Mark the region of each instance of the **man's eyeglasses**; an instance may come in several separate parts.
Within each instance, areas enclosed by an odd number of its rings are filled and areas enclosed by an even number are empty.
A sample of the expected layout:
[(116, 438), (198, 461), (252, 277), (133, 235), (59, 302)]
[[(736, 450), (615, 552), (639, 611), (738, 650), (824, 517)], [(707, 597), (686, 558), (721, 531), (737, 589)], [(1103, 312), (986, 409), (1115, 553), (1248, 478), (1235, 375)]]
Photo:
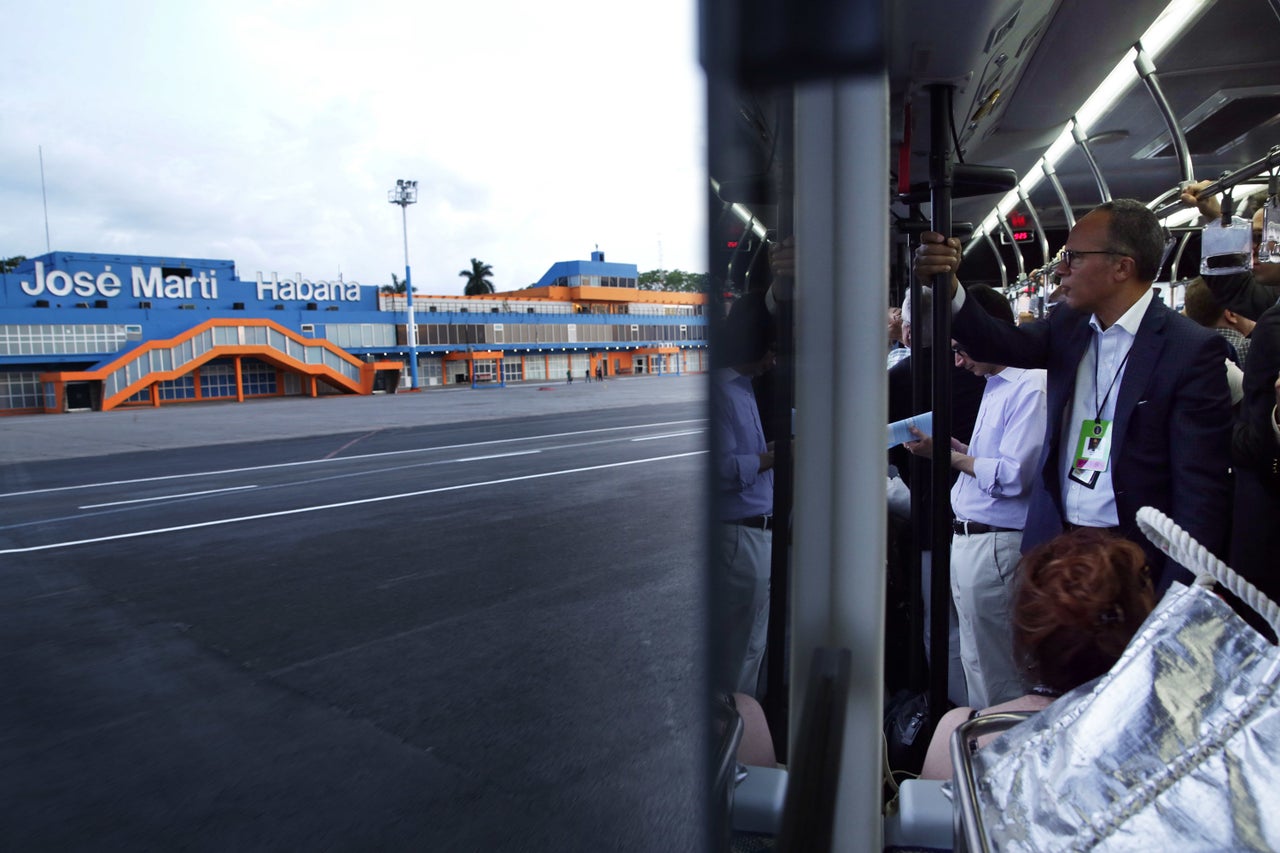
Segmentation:
[(1066, 265), (1070, 269), (1076, 268), (1083, 260), (1084, 256), (1098, 254), (1119, 255), (1123, 256), (1125, 253), (1112, 250), (1075, 250), (1063, 248), (1060, 252), (1057, 259), (1057, 263)]
[(967, 353), (964, 348), (958, 345), (953, 345), (951, 348), (954, 354), (963, 356), (967, 357)]

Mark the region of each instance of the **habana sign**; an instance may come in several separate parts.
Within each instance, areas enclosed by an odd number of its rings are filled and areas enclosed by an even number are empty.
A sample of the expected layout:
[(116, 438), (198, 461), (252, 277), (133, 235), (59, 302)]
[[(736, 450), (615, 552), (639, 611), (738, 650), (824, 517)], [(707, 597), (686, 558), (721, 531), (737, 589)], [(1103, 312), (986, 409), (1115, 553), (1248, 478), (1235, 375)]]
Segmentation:
[[(147, 300), (154, 299), (213, 300), (219, 298), (219, 283), (216, 270), (202, 271), (197, 275), (165, 275), (162, 267), (136, 265), (129, 268), (126, 281), (107, 264), (98, 274), (87, 271), (46, 270), (42, 261), (35, 261), (35, 280), (21, 280), (19, 284), (23, 292), (30, 296), (101, 298), (109, 299), (124, 294), (135, 299)], [(280, 279), (276, 272), (265, 278), (260, 271), (256, 278), (256, 298), (260, 301), (361, 301), (361, 288), (357, 282), (307, 281), (298, 272), (293, 279)]]

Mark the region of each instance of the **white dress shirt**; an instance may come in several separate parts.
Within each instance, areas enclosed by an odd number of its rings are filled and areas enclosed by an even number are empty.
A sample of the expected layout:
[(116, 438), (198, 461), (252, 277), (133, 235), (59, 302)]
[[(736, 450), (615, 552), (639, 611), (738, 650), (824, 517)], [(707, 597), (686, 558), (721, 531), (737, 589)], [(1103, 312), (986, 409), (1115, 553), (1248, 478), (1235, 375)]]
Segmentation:
[[(1110, 460), (1106, 471), (1100, 471), (1092, 489), (1070, 478), (1082, 423), (1097, 418), (1113, 422), (1128, 355), (1142, 320), (1154, 296), (1154, 290), (1149, 290), (1112, 325), (1104, 331), (1095, 314), (1089, 322), (1095, 333), (1078, 367), (1072, 404), (1062, 427), (1059, 465), (1062, 482), (1061, 494), (1065, 520), (1072, 525), (1092, 527), (1116, 527), (1119, 523), (1113, 480), (1114, 460)], [(1112, 448), (1116, 436), (1112, 431)]]

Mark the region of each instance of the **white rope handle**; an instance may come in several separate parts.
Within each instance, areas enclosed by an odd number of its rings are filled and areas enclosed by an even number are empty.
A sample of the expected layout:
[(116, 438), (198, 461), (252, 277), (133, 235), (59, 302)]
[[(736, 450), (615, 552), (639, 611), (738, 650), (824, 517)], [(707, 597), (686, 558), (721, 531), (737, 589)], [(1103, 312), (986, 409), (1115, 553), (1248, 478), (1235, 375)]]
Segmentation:
[(1207, 585), (1214, 581), (1220, 583), (1263, 617), (1273, 630), (1280, 634), (1280, 607), (1229, 567), (1160, 511), (1150, 506), (1139, 509), (1136, 516), (1138, 526), (1150, 541), (1168, 556), (1197, 575), (1197, 583)]

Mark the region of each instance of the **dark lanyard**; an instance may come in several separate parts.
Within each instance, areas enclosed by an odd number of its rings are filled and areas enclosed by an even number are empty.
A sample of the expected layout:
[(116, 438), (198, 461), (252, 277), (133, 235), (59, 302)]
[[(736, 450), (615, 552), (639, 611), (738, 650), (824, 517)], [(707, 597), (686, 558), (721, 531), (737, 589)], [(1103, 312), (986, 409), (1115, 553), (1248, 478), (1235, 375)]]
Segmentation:
[(1101, 424), (1101, 413), (1106, 404), (1111, 392), (1124, 368), (1132, 349), (1131, 345), (1116, 370), (1100, 403), (1098, 402), (1097, 393), (1099, 384), (1098, 375), (1100, 364), (1100, 345), (1099, 341), (1100, 335), (1095, 334), (1094, 338), (1095, 350), (1095, 384), (1094, 391), (1096, 411), (1095, 420), (1095, 425)]

